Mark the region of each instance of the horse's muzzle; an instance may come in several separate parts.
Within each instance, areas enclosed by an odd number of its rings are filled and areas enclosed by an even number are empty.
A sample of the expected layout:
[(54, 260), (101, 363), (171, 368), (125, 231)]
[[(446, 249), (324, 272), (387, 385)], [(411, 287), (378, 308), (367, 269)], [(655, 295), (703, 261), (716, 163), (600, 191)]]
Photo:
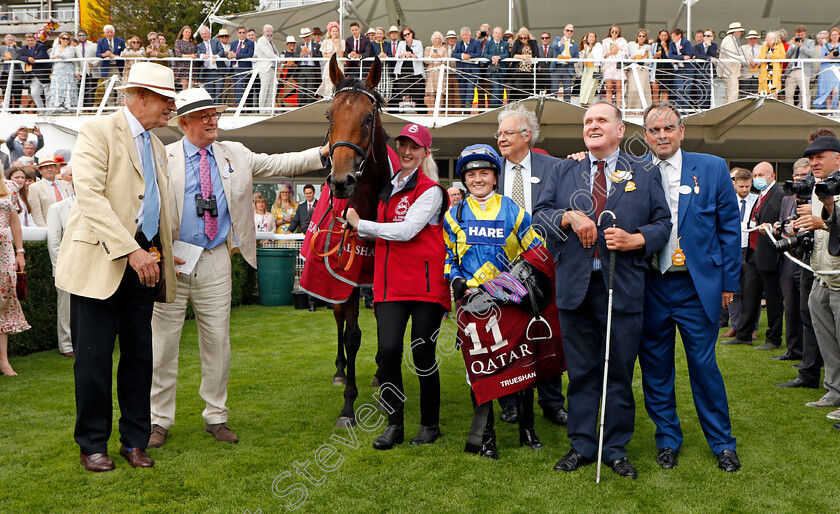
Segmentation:
[(354, 174), (347, 174), (341, 180), (336, 180), (332, 174), (327, 177), (327, 184), (331, 191), (334, 197), (342, 199), (350, 198), (355, 190), (358, 181)]

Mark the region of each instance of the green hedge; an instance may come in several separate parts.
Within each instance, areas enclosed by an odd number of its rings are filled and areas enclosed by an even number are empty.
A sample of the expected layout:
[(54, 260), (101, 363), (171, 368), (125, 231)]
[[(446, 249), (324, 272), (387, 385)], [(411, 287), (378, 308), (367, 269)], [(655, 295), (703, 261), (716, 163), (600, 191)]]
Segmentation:
[[(19, 334), (11, 335), (9, 339), (9, 352), (13, 355), (24, 355), (38, 351), (57, 350), (56, 315), (56, 293), (47, 246), (45, 242), (24, 242), (27, 264), (28, 295), (22, 306), (26, 318), (32, 328)], [(256, 282), (256, 271), (247, 264), (239, 253), (232, 259), (232, 304), (236, 306), (251, 303), (255, 300)], [(192, 308), (188, 306), (187, 317), (193, 317)]]

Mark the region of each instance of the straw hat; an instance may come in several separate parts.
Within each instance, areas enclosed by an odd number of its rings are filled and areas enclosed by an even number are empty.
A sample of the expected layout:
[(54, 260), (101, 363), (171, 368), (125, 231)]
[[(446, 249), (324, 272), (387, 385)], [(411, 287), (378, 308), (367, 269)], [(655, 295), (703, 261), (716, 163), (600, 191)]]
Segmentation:
[(734, 22), (729, 25), (729, 30), (728, 28), (727, 34), (730, 34), (737, 31), (742, 31), (744, 30), (740, 22)]
[(392, 32), (399, 32), (399, 28), (393, 25), (389, 28), (388, 32), (389, 34)]
[(308, 27), (304, 27), (300, 29), (300, 37), (307, 37), (311, 35), (312, 35), (312, 30)]
[(174, 75), (172, 68), (149, 62), (137, 62), (130, 68), (128, 79), (125, 85), (115, 88), (118, 90), (124, 90), (132, 88), (143, 88), (154, 92), (169, 98), (176, 98)]
[(216, 112), (224, 112), (228, 107), (224, 105), (216, 105), (209, 93), (204, 88), (196, 87), (179, 92), (175, 98), (176, 108), (177, 110), (175, 116), (169, 120), (168, 125), (173, 127), (178, 125), (178, 119), (188, 114), (198, 111), (210, 108), (215, 108)]
[(747, 39), (755, 38), (759, 38), (759, 35), (756, 30), (750, 30), (747, 35)]
[(287, 35), (285, 42), (287, 43), (285, 44), (292, 43), (296, 43), (296, 40), (294, 36), (290, 35), (288, 37)]
[(458, 37), (454, 30), (450, 30), (452, 29), (448, 30), (445, 37), (447, 38), (452, 37)]
[(218, 31), (217, 36), (217, 37), (228, 36), (230, 36), (230, 33), (224, 28), (222, 28)]

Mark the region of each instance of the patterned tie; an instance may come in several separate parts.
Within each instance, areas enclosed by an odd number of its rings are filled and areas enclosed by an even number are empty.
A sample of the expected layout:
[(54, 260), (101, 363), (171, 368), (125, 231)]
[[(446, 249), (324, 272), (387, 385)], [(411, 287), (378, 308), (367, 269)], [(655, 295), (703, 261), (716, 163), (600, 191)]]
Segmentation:
[[(677, 228), (676, 224), (674, 224), (668, 241), (666, 245), (659, 253), (658, 261), (660, 273), (664, 273), (671, 266), (673, 253), (676, 248)], [(667, 203), (669, 208), (670, 213), (671, 203), (670, 187), (667, 174), (668, 161), (660, 161), (659, 165), (662, 183)]]
[[(594, 209), (596, 225), (599, 218), (605, 207), (607, 188), (605, 172), (605, 161), (601, 160), (596, 161), (597, 170), (593, 179), (593, 186), (592, 190)], [(597, 242), (596, 243), (594, 254), (596, 259), (600, 257)]]
[(63, 199), (59, 188), (56, 181), (52, 181), (52, 186), (54, 190), (54, 194), (56, 199), (56, 202), (62, 201)]
[(514, 166), (515, 175), (514, 173), (511, 195), (512, 200), (520, 207), (524, 209), (526, 208), (525, 203), (523, 181), (522, 173), (523, 167), (520, 163)]
[(145, 186), (143, 199), (144, 203), (144, 217), (142, 225), (142, 232), (148, 241), (152, 241), (153, 237), (158, 234), (160, 209), (159, 198), (155, 174), (155, 169), (150, 141), (150, 134), (147, 130), (142, 133), (143, 141), (143, 158), (142, 163)]
[(395, 57), (397, 52), (396, 50), (397, 48), (397, 44), (396, 42), (392, 42), (392, 57)]
[(745, 199), (741, 199), (740, 202), (740, 219), (742, 223), (744, 220), (745, 211), (746, 201)]
[[(207, 157), (208, 153), (207, 149), (199, 149), (200, 161), (199, 167), (200, 177), (200, 186), (203, 199), (208, 199), (213, 193), (213, 187), (211, 177), (211, 168)], [(212, 242), (216, 238), (218, 231), (217, 222), (217, 218), (212, 217), (209, 210), (205, 210), (203, 217), (205, 224), (205, 233)]]

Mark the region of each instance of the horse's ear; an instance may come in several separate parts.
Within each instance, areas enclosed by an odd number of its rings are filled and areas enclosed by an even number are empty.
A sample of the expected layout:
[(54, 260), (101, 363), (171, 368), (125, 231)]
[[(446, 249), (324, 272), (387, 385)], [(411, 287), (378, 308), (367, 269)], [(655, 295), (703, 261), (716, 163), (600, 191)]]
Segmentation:
[(333, 85), (336, 85), (343, 80), (344, 80), (345, 76), (343, 72), (339, 66), (335, 52), (329, 62), (329, 75)]
[(371, 67), (367, 76), (365, 82), (366, 87), (370, 90), (374, 90), (379, 83), (381, 78), (382, 64), (378, 56), (375, 56), (375, 59), (371, 66)]

